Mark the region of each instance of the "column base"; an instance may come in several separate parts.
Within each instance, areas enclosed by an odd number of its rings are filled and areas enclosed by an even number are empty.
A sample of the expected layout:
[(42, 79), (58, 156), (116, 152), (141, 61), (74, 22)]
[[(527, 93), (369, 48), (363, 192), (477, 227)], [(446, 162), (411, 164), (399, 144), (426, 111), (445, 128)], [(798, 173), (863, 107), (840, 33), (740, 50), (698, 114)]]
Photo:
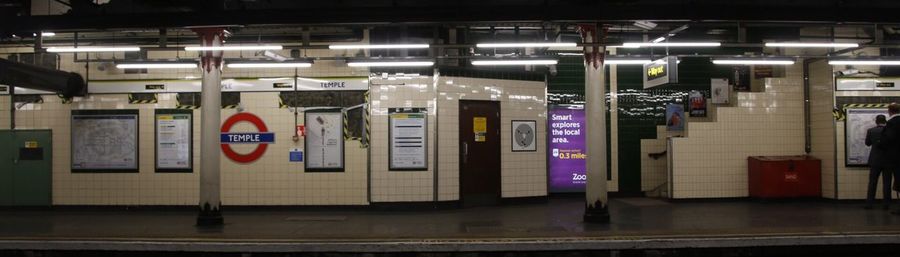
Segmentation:
[(224, 219), (219, 208), (212, 208), (207, 204), (202, 206), (197, 219), (196, 226), (205, 227), (220, 226), (224, 225)]
[(583, 217), (584, 222), (591, 223), (610, 223), (610, 215), (607, 207), (605, 207), (602, 203), (598, 201), (593, 206), (587, 205)]

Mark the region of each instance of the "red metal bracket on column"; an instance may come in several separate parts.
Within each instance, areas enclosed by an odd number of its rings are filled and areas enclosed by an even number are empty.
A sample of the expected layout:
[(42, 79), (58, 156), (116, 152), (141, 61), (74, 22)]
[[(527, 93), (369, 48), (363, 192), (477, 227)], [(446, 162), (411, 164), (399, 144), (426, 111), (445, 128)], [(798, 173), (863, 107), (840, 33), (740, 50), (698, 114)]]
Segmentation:
[[(602, 46), (604, 44), (608, 33), (608, 28), (605, 26), (594, 24), (578, 24), (578, 32), (580, 33), (583, 43), (586, 44), (600, 43)], [(595, 46), (585, 47), (584, 54), (585, 62), (591, 64), (596, 69), (602, 68), (603, 63), (605, 56), (605, 51), (601, 51), (599, 45), (593, 45)], [(599, 26), (601, 30), (597, 30)]]
[[(212, 27), (206, 28), (195, 28), (191, 29), (200, 36), (201, 46), (222, 46), (224, 41), (225, 33), (224, 28)], [(212, 68), (221, 69), (222, 65), (222, 61), (223, 51), (219, 50), (215, 51), (202, 51), (200, 55), (201, 57), (201, 66), (205, 72), (211, 72)]]

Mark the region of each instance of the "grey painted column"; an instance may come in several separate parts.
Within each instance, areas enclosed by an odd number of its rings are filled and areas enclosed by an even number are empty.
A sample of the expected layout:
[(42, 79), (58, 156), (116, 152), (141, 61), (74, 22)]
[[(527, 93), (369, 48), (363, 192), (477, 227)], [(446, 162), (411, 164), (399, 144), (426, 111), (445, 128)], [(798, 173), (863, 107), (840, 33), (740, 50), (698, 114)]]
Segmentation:
[(600, 43), (601, 33), (605, 33), (602, 28), (595, 25), (579, 25), (579, 31), (585, 44), (584, 50), (585, 64), (585, 107), (587, 123), (587, 163), (586, 206), (584, 216), (584, 222), (608, 223), (610, 219), (608, 208), (607, 183), (607, 153), (606, 149), (607, 145), (606, 138), (605, 78), (604, 66), (605, 46), (591, 46), (589, 44)]
[[(215, 226), (222, 225), (224, 221), (221, 212), (221, 203), (220, 192), (221, 188), (220, 171), (220, 143), (221, 85), (222, 51), (200, 51), (202, 80), (201, 99), (201, 126), (200, 141), (201, 147), (199, 200), (200, 210), (197, 220), (197, 226)], [(193, 30), (200, 36), (201, 46), (223, 46), (224, 28), (198, 28)]]

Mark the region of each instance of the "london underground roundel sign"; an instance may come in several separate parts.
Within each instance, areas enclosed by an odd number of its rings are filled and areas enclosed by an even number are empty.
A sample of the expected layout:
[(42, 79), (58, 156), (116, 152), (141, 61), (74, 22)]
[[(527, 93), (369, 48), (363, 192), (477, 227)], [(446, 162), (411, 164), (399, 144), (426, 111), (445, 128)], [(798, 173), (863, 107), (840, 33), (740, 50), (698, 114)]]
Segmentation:
[[(248, 163), (258, 160), (265, 152), (268, 145), (274, 143), (274, 133), (269, 132), (264, 122), (257, 116), (250, 113), (238, 113), (226, 119), (221, 128), (221, 134), (220, 138), (222, 152), (230, 159), (239, 163)], [(230, 132), (231, 128), (239, 122), (249, 122), (257, 128), (258, 132)], [(257, 146), (253, 151), (247, 154), (241, 154), (236, 152), (231, 148), (231, 144), (256, 144)]]

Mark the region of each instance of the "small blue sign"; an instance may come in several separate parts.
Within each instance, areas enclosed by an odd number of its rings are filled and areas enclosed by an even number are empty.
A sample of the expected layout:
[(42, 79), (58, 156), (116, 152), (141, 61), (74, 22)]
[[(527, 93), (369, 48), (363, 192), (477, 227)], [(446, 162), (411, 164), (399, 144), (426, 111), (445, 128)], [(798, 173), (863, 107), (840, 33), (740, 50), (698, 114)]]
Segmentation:
[(220, 139), (222, 144), (270, 144), (274, 143), (275, 139), (274, 133), (270, 132), (263, 132), (261, 133), (221, 133)]
[(294, 149), (296, 150), (289, 151), (289, 161), (292, 162), (303, 162), (303, 151)]

